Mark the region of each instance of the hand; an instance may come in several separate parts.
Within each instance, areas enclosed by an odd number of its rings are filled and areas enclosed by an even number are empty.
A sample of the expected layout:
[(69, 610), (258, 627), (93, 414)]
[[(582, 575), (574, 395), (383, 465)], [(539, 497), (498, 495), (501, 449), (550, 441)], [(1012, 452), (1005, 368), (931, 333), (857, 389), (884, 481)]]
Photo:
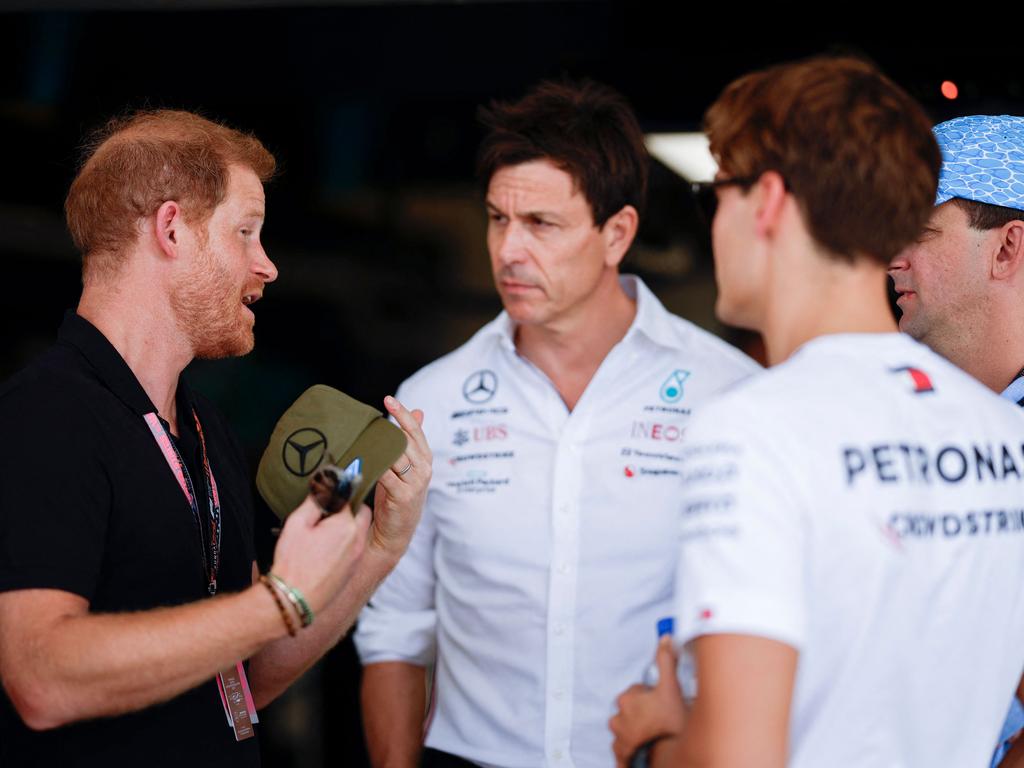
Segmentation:
[(355, 516), (348, 514), (347, 507), (340, 513), (323, 518), (321, 508), (310, 495), (286, 520), (275, 549), (274, 561), (271, 570), (289, 585), (300, 591), (315, 614), (334, 598), (352, 575), (365, 549), (370, 521), (370, 510), (364, 504)]
[(406, 434), (408, 442), (406, 451), (381, 477), (377, 485), (374, 502), (374, 516), (371, 533), (371, 545), (379, 548), (396, 560), (404, 553), (420, 518), (432, 472), (432, 453), (422, 430), (423, 413), (419, 410), (409, 411), (395, 398), (389, 396), (384, 399), (385, 407)]
[(659, 738), (678, 735), (682, 730), (685, 719), (685, 706), (676, 673), (677, 661), (670, 636), (663, 636), (659, 642), (656, 657), (659, 678), (657, 686), (652, 688), (642, 685), (633, 685), (617, 698), (618, 713), (609, 720), (609, 726), (614, 736), (613, 750), (618, 768), (626, 768), (636, 751), (645, 744)]

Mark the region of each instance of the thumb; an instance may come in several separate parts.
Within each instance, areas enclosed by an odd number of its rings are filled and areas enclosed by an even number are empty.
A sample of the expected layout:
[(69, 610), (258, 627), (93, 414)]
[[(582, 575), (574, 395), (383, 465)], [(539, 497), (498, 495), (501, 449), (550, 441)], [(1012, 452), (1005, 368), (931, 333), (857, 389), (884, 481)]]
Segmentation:
[(299, 526), (307, 528), (313, 527), (320, 521), (322, 514), (322, 510), (310, 493), (304, 500), (288, 517), (285, 524), (293, 526)]
[(677, 667), (677, 657), (675, 651), (673, 640), (671, 635), (664, 635), (659, 641), (656, 653), (656, 663), (659, 675), (659, 687), (666, 684), (666, 681), (671, 681), (672, 686), (678, 687), (676, 671)]
[(357, 533), (361, 536), (366, 533), (372, 521), (372, 510), (366, 504), (362, 504), (354, 517), (356, 529)]

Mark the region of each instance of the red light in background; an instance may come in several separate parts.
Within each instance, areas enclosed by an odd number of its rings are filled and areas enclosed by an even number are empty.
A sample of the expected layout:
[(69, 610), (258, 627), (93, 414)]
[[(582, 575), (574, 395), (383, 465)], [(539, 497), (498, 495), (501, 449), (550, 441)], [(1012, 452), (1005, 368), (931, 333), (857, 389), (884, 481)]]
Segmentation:
[(955, 100), (958, 96), (958, 87), (954, 82), (947, 80), (942, 82), (941, 87), (941, 92), (944, 97), (950, 100)]

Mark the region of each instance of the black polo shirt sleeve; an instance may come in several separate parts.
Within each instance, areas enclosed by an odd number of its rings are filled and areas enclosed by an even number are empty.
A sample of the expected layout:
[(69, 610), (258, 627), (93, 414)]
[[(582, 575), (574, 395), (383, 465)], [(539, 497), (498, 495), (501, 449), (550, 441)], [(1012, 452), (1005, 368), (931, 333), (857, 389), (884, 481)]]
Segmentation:
[(74, 401), (64, 388), (31, 375), (21, 375), (0, 390), (0, 422), (3, 426), (0, 454), (0, 591), (35, 588), (49, 588), (73, 592), (91, 601), (100, 573), (112, 496), (110, 479), (95, 449), (99, 428), (87, 405)]

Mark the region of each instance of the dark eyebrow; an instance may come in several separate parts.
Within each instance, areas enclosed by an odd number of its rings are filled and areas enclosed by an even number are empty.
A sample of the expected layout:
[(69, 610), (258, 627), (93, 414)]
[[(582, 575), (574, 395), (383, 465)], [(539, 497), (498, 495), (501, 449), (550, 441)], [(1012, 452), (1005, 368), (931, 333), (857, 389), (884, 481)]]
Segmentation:
[[(566, 219), (555, 211), (537, 210), (535, 211), (523, 211), (517, 214), (516, 218), (530, 220), (546, 220), (561, 225), (566, 223)], [(491, 201), (488, 200), (484, 202), (490, 212), (506, 216), (507, 214)]]

